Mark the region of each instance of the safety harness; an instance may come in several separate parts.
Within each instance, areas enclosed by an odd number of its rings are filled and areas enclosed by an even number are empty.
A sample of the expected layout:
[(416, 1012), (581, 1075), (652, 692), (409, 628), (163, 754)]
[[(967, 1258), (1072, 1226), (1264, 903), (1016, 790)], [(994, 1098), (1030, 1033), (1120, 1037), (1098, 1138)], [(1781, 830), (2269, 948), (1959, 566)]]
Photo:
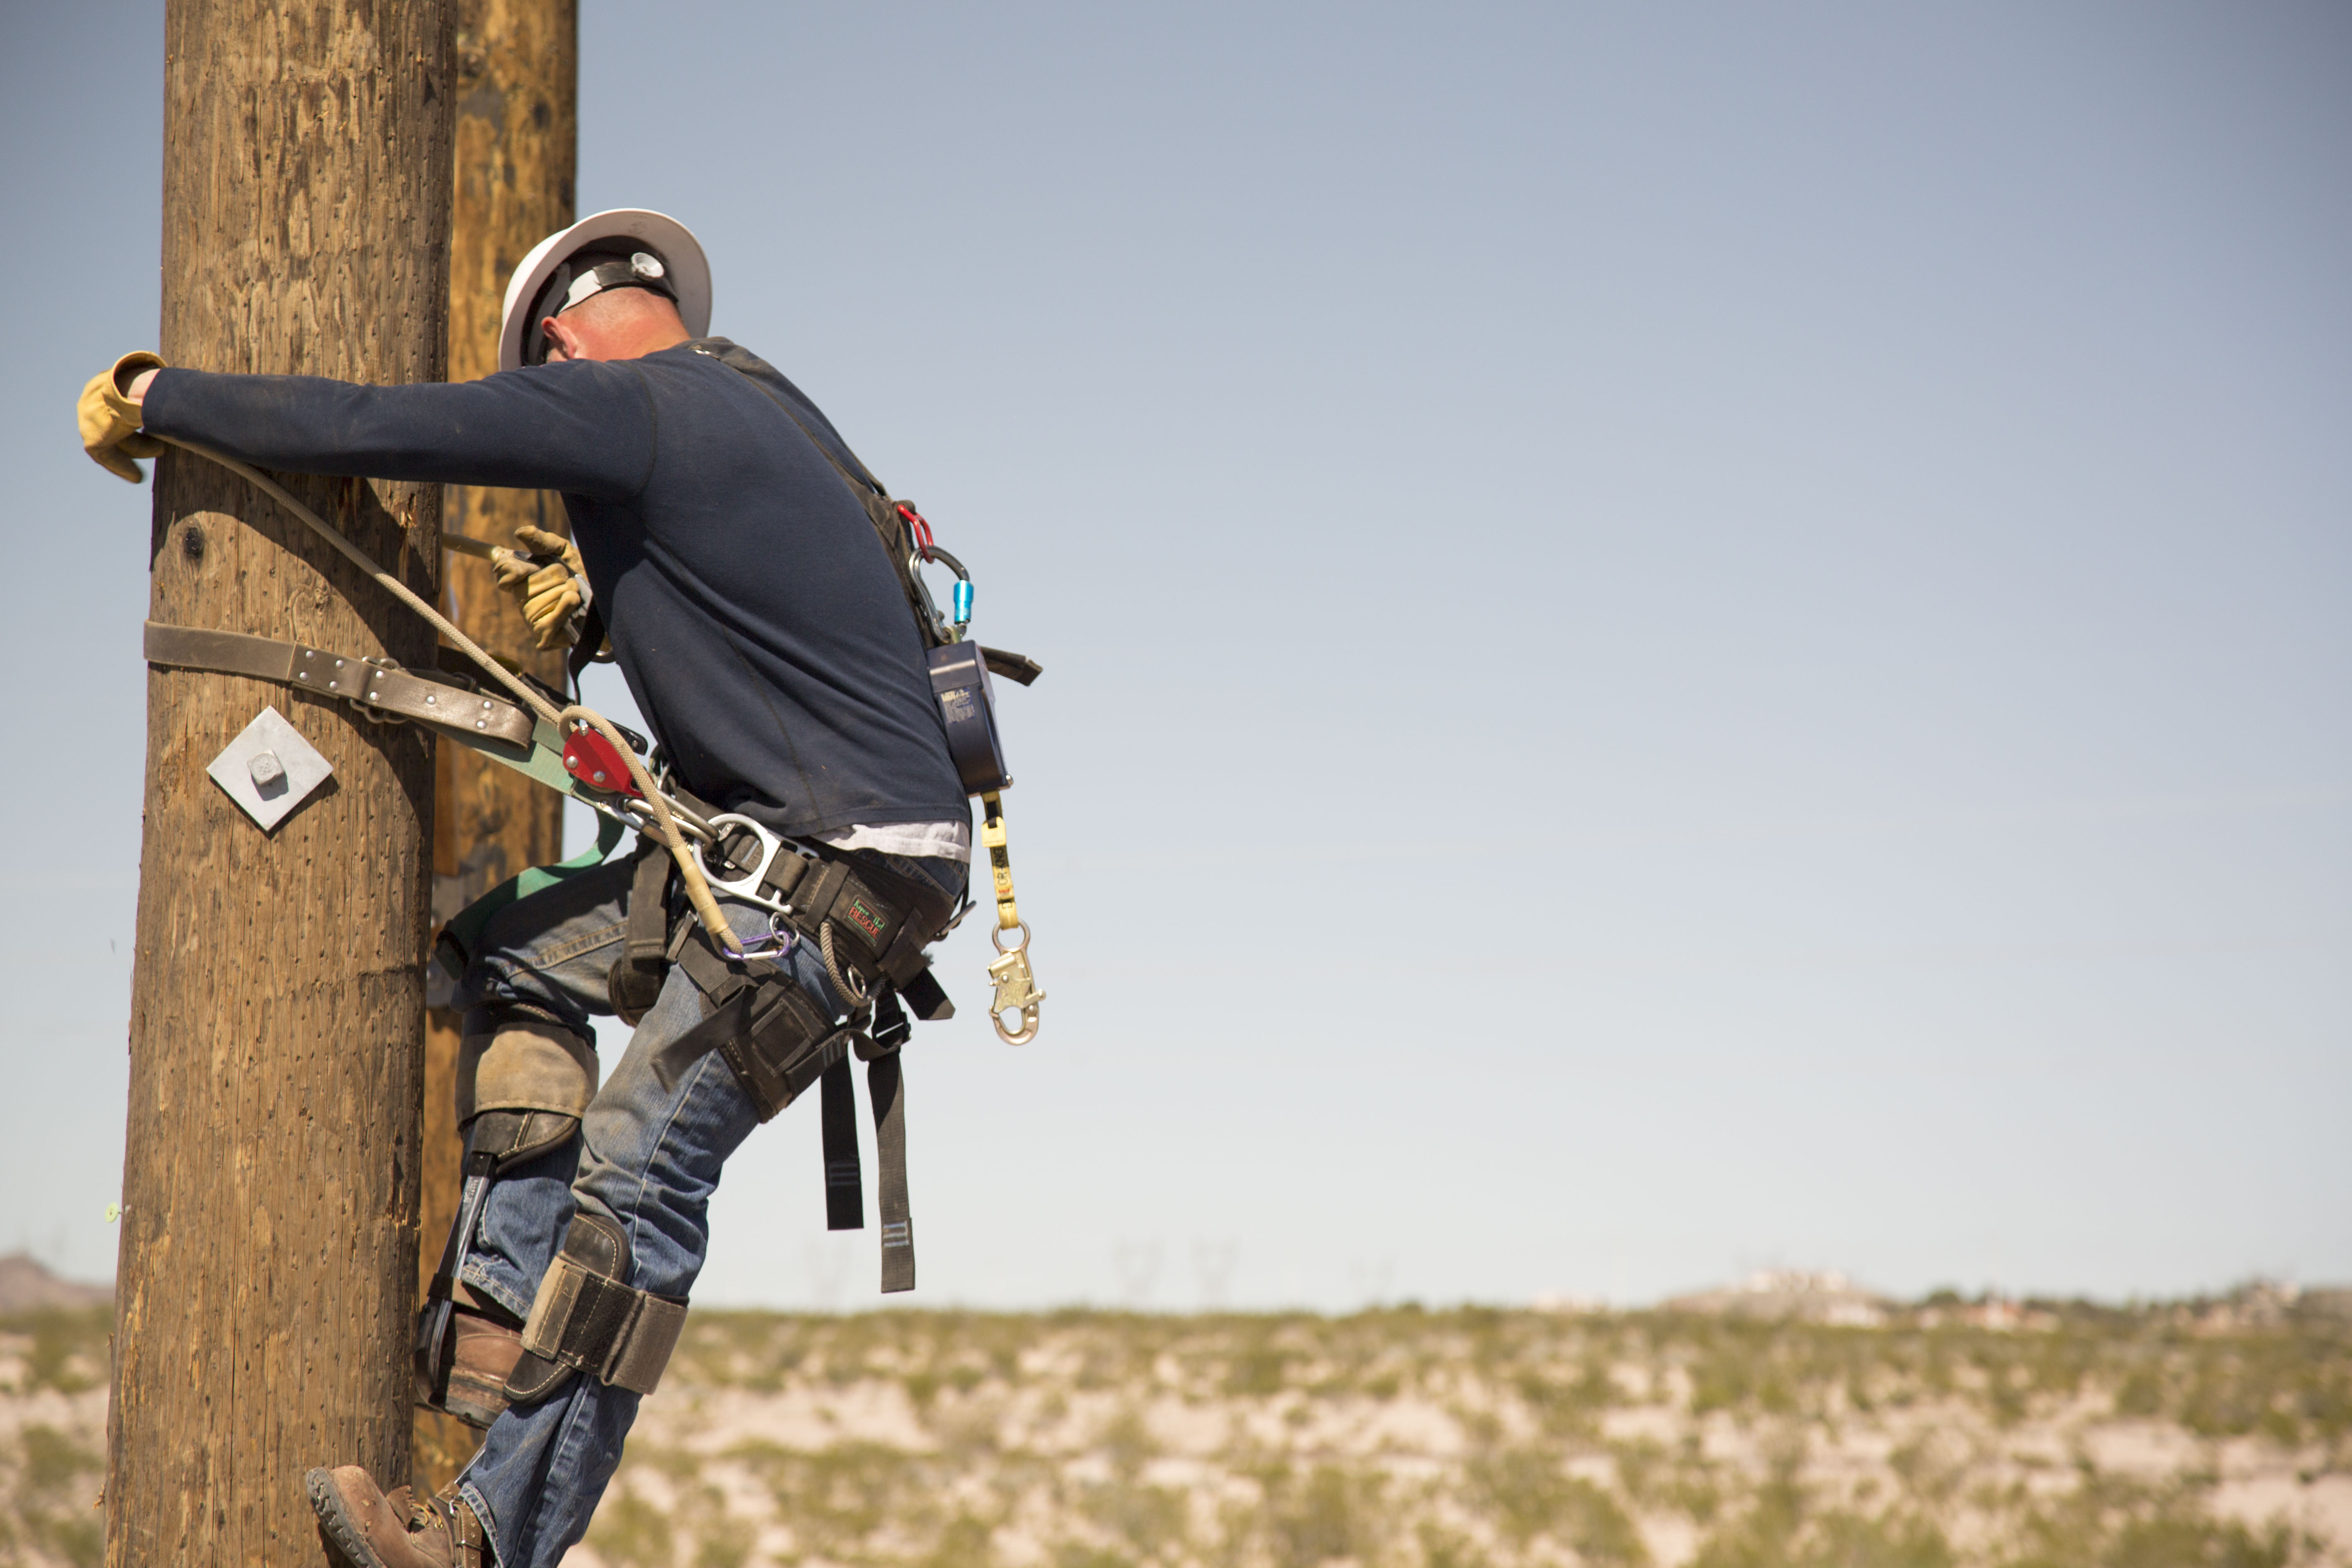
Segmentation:
[[(519, 703), (488, 694), (459, 670), (405, 671), (395, 664), (244, 634), (146, 623), (144, 646), (151, 663), (271, 679), (351, 701), (379, 721), (421, 723), (590, 806), (602, 818), (596, 848), (559, 866), (532, 868), (492, 889), (449, 921), (436, 938), (435, 960), (454, 981), (496, 910), (606, 860), (625, 826), (640, 831), (624, 946), (607, 978), (614, 1010), (633, 1026), (659, 994), (669, 965), (680, 968), (699, 996), (702, 1019), (658, 1054), (654, 1067), (667, 1087), (708, 1054), (723, 1059), (764, 1121), (819, 1084), (828, 1228), (863, 1228), (864, 1208), (851, 1058), (866, 1061), (878, 1156), (883, 1291), (915, 1286), (900, 1053), (916, 1019), (945, 1020), (955, 1009), (929, 969), (927, 949), (971, 906), (828, 847), (788, 842), (750, 817), (715, 810), (669, 781), (666, 791), (638, 758), (642, 740), (493, 658), (275, 481), (239, 461), (177, 442), (237, 473), (278, 501), (426, 621)], [(1034, 660), (964, 641), (973, 603), (971, 578), (911, 504), (895, 500), (853, 453), (845, 465), (756, 374), (746, 353), (695, 350), (732, 365), (775, 401), (861, 500), (889, 557), (921, 635), (951, 754), (966, 789), (979, 797), (997, 910), (992, 1022), (1008, 1044), (1034, 1038), (1040, 1004), (1013, 893), (1000, 792), (1010, 784), (995, 727), (992, 673), (1028, 685), (1041, 670)], [(517, 1402), (542, 1397), (575, 1371), (650, 1393), (677, 1339), (686, 1305), (630, 1288), (626, 1237), (610, 1220), (579, 1212), (522, 1327), (524, 1353), (505, 1390)], [(585, 1090), (532, 1068), (554, 1059), (529, 1025), (466, 1045), (465, 1060), (520, 1062), (509, 1077), (541, 1089), (479, 1109), (469, 1102), (460, 1204), (418, 1328), (417, 1362), (428, 1405), (446, 1400), (457, 1277), (497, 1173), (572, 1135), (594, 1083), (590, 1055)], [(779, 962), (800, 942), (814, 942), (849, 1013), (837, 1018)], [(779, 951), (755, 953), (740, 945), (715, 900), (719, 893), (768, 910)], [(936, 561), (955, 574), (951, 616), (940, 615), (919, 569)], [(679, 894), (696, 919), (676, 920)]]
[[(999, 956), (988, 966), (993, 988), (991, 1019), (1001, 1038), (1016, 1047), (1035, 1038), (1044, 993), (1036, 987), (1026, 952), (1031, 935), (1014, 903), (1001, 795), (1011, 783), (996, 727), (992, 673), (1027, 687), (1042, 670), (1033, 659), (964, 641), (973, 606), (972, 580), (959, 560), (937, 545), (929, 525), (912, 503), (897, 500), (845, 443), (845, 463), (756, 372), (762, 363), (736, 344), (720, 351), (698, 343), (694, 351), (740, 372), (778, 405), (858, 498), (891, 561), (925, 644), (931, 683), (961, 784), (982, 805), (982, 844), (987, 848), (999, 922), (991, 938)], [(940, 614), (922, 578), (921, 563), (944, 563), (955, 576), (951, 617)], [(1017, 930), (1018, 937), (1008, 947), (1004, 935)]]

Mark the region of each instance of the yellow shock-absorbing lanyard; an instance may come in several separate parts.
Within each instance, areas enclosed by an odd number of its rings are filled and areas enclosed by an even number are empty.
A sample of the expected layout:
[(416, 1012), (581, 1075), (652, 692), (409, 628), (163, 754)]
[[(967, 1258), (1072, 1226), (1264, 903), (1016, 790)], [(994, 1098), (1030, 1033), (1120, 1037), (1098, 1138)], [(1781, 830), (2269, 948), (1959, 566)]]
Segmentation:
[[(1019, 1046), (1034, 1038), (1038, 1026), (1038, 1006), (1045, 994), (1037, 989), (1026, 953), (1031, 932), (1019, 917), (1010, 868), (1001, 794), (990, 791), (980, 797), (983, 806), (982, 837), (988, 853), (998, 919), (990, 937), (998, 955), (987, 967), (995, 989), (991, 1017), (998, 1035), (1008, 1044)], [(1003, 933), (1018, 931), (1018, 939), (1007, 948)], [(1014, 1026), (1007, 1028), (1006, 1013), (1013, 1014)]]

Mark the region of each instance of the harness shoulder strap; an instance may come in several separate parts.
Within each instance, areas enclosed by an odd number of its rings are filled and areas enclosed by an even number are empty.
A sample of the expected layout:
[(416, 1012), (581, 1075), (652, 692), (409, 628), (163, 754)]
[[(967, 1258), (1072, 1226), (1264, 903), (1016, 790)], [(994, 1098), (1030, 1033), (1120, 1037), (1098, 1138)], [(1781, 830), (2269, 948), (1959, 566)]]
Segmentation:
[(840, 449), (849, 458), (847, 465), (810, 426), (784, 397), (735, 357), (753, 358), (738, 348), (724, 353), (705, 353), (741, 374), (776, 404), (835, 471), (863, 505), (898, 579), (926, 649), (941, 646), (940, 634), (925, 609), (921, 591), (908, 563), (913, 546), (907, 526), (888, 491), (844, 441)]

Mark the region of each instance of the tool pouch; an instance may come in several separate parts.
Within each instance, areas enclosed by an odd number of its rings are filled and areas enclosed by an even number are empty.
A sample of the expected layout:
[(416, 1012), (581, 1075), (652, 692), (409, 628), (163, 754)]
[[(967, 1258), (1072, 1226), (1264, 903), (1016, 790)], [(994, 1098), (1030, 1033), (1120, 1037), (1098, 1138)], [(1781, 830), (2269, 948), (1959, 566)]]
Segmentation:
[(769, 1121), (816, 1082), (864, 1037), (855, 1026), (839, 1026), (782, 968), (763, 959), (730, 960), (719, 953), (709, 933), (697, 924), (678, 945), (676, 962), (701, 994), (706, 1014), (702, 1021), (662, 1048), (654, 1061), (655, 1071), (667, 1088), (700, 1058), (716, 1051), (727, 1063), (762, 1121)]

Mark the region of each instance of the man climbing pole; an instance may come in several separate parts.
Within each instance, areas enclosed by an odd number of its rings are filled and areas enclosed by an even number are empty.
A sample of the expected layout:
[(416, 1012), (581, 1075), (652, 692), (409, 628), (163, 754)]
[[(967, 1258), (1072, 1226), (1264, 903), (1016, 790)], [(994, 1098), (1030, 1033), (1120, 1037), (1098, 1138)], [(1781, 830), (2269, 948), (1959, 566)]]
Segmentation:
[[(886, 531), (902, 515), (814, 404), (766, 363), (709, 331), (710, 276), (694, 236), (658, 213), (598, 214), (541, 242), (509, 284), (499, 374), (469, 384), (375, 387), (314, 378), (206, 374), (128, 355), (84, 393), (81, 432), (92, 458), (131, 479), (161, 437), (278, 471), (561, 490), (576, 545), (526, 529), (499, 570), (545, 646), (574, 645), (573, 669), (609, 647), (658, 744), (644, 762), (583, 730), (564, 754), (583, 789), (680, 804), (702, 841), (689, 856), (665, 805), (635, 853), (497, 889), (443, 936), (466, 1026), (457, 1096), (467, 1160), (464, 1205), (420, 1333), (419, 1371), (426, 1400), (488, 1428), (480, 1450), (452, 1488), (415, 1510), (357, 1466), (310, 1471), (309, 1490), (329, 1539), (362, 1568), (554, 1564), (583, 1534), (640, 1402), (661, 1374), (707, 1249), (707, 1206), (725, 1161), (752, 1129), (822, 1082), (830, 1215), (838, 1226), (861, 1215), (849, 1058), (867, 1059), (881, 1161), (885, 1289), (912, 1286), (898, 1048), (908, 1033), (899, 996), (921, 1017), (947, 1014), (923, 951), (965, 908), (974, 772), (950, 741), (964, 712), (925, 651), (939, 623)], [(616, 1013), (637, 1026), (623, 1058), (600, 1089), (591, 1018)], [(1008, 872), (998, 879), (1003, 924), (1013, 924)]]

